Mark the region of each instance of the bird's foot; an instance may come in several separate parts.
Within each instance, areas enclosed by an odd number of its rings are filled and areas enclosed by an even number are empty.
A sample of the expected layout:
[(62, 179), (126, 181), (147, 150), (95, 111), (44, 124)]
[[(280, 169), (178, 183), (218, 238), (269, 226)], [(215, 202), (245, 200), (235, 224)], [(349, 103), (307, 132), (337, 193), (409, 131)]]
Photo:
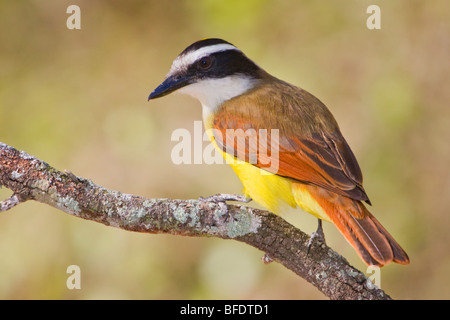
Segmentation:
[(218, 204), (222, 212), (224, 212), (226, 216), (226, 220), (228, 220), (231, 216), (228, 211), (228, 207), (226, 203), (226, 201), (235, 201), (247, 203), (251, 201), (252, 201), (252, 199), (244, 196), (242, 195), (228, 194), (217, 194), (206, 198), (200, 197), (199, 199), (200, 201), (211, 202)]
[(317, 230), (310, 235), (310, 238), (307, 244), (307, 253), (309, 254), (310, 249), (313, 243), (316, 242), (319, 244), (325, 244), (325, 237), (322, 226), (322, 220), (320, 219), (318, 219), (318, 226)]
[(261, 259), (262, 260), (264, 264), (269, 264), (274, 261), (266, 252)]

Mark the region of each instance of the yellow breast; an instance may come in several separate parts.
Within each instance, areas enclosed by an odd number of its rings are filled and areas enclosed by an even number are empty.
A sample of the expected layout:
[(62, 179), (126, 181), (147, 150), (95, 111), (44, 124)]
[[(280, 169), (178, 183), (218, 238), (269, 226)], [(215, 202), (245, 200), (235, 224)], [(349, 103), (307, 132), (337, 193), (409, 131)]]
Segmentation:
[(231, 166), (242, 183), (244, 187), (244, 192), (245, 196), (249, 197), (275, 214), (282, 214), (289, 206), (294, 208), (298, 206), (304, 210), (322, 219), (329, 220), (325, 212), (310, 194), (303, 184), (299, 183), (287, 178), (275, 174), (271, 174), (266, 171), (239, 159), (221, 150), (216, 143), (213, 135), (212, 124), (212, 116), (205, 116), (205, 128), (212, 143), (225, 159), (227, 163)]

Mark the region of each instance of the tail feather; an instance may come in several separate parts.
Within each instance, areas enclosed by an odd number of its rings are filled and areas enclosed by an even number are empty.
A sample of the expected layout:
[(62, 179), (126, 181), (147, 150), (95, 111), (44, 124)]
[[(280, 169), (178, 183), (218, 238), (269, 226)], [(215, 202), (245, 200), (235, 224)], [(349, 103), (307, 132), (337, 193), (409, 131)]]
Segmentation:
[(410, 263), (409, 257), (403, 249), (387, 231), (381, 224), (378, 220), (369, 213), (371, 216), (373, 221), (380, 232), (382, 232), (386, 237), (391, 246), (391, 247), (393, 254), (393, 262), (405, 265)]
[(347, 215), (350, 217), (348, 225), (351, 233), (354, 233), (351, 238), (356, 237), (361, 244), (364, 248), (371, 258), (371, 262), (375, 261), (382, 262), (385, 264), (393, 260), (393, 253), (390, 244), (383, 233), (380, 233), (373, 222), (370, 216), (367, 216), (361, 219), (356, 218), (350, 213)]
[(323, 189), (318, 192), (318, 188), (310, 188), (310, 192), (328, 216), (348, 242), (354, 247), (361, 258), (369, 265), (383, 266), (391, 262), (395, 262), (401, 264), (409, 264), (409, 258), (406, 253), (395, 240), (381, 224), (367, 209), (362, 202), (334, 194)]
[[(409, 264), (409, 259), (406, 253), (388, 232), (364, 206), (363, 204), (358, 201), (351, 200), (353, 205), (343, 210), (341, 207), (334, 207), (334, 212), (329, 214), (330, 218), (339, 230), (350, 243), (355, 248), (362, 259), (369, 265), (383, 266), (393, 261), (402, 264)], [(356, 206), (360, 206), (363, 213), (363, 217), (356, 217), (352, 209)]]
[[(366, 264), (371, 265), (379, 265), (379, 262), (373, 258), (372, 257), (372, 256), (369, 252), (357, 237), (356, 235), (350, 232), (347, 234), (343, 234), (345, 233), (341, 232), (347, 240), (356, 250), (358, 254)], [(339, 231), (340, 230), (342, 229), (338, 227)]]

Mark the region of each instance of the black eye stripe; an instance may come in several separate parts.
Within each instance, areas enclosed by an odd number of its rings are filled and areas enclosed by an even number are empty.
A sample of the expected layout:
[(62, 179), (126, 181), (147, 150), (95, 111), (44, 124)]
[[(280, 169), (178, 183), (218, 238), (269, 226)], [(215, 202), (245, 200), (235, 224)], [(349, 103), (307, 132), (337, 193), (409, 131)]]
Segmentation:
[[(243, 74), (258, 77), (260, 68), (243, 54), (241, 51), (233, 50), (224, 51), (213, 53), (206, 57), (201, 58), (191, 65), (188, 69), (188, 74), (194, 74), (199, 78), (220, 78), (236, 74)], [(204, 61), (210, 66), (203, 66), (202, 63), (206, 58), (210, 61)]]
[(198, 65), (200, 69), (205, 70), (209, 69), (212, 65), (214, 60), (214, 57), (212, 56), (205, 56), (207, 57), (202, 57), (202, 58), (198, 60), (197, 65)]

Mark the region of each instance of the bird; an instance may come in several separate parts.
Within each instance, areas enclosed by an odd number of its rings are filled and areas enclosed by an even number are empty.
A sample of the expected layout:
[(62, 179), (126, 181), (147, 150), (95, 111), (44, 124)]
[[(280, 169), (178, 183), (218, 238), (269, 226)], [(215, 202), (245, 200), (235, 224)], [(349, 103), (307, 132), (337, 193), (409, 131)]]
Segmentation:
[[(322, 220), (332, 222), (367, 265), (380, 267), (392, 262), (405, 265), (410, 263), (409, 256), (367, 208), (371, 203), (363, 186), (362, 172), (354, 154), (342, 134), (337, 122), (329, 109), (317, 98), (309, 92), (273, 76), (247, 57), (244, 53), (230, 42), (217, 38), (207, 38), (195, 42), (182, 51), (173, 61), (171, 68), (163, 81), (148, 97), (149, 101), (176, 92), (192, 96), (201, 103), (204, 127), (211, 141), (237, 175), (244, 187), (244, 197), (239, 199), (253, 200), (277, 215), (283, 215), (289, 207), (300, 208), (318, 218), (318, 227), (310, 239), (324, 240)], [(221, 200), (236, 200), (225, 196)]]

